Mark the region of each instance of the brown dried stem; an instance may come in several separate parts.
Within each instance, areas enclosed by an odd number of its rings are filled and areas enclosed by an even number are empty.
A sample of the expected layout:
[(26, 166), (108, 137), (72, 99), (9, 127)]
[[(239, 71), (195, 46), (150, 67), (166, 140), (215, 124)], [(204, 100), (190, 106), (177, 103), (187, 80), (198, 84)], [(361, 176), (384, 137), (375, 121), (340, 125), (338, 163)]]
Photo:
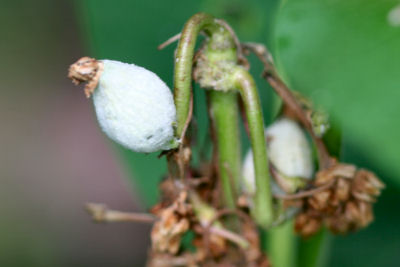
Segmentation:
[(157, 47), (158, 50), (162, 50), (163, 49), (174, 42), (178, 41), (180, 39), (181, 35), (181, 33), (179, 33), (171, 37)]
[(331, 180), (331, 181), (319, 187), (304, 191), (298, 192), (300, 193), (286, 195), (276, 194), (272, 195), (276, 198), (282, 199), (285, 200), (293, 200), (308, 197), (323, 191), (330, 188), (335, 182), (335, 180)]
[(204, 228), (205, 230), (218, 235), (237, 244), (242, 248), (245, 249), (249, 246), (249, 242), (244, 238), (234, 233), (222, 228), (213, 226), (211, 225), (222, 217), (229, 215), (235, 215), (242, 219), (243, 220), (249, 222), (252, 226), (256, 227), (256, 226), (250, 217), (245, 213), (239, 210), (225, 209), (221, 209), (223, 210), (220, 210), (212, 217)]
[(114, 210), (108, 209), (106, 205), (98, 203), (86, 203), (86, 209), (92, 217), (95, 222), (133, 222), (150, 223), (154, 223), (157, 219), (156, 217), (150, 214), (144, 213), (137, 213), (125, 212)]
[[(128, 222), (153, 223), (157, 221), (157, 217), (151, 214), (143, 213), (139, 213), (125, 212), (114, 210), (108, 209), (105, 204), (97, 203), (86, 203), (86, 209), (92, 217), (95, 222), (109, 223), (112, 222)], [(249, 246), (247, 240), (239, 235), (223, 228), (214, 226), (209, 226), (204, 228), (211, 233), (215, 234), (224, 238), (225, 239), (230, 241), (245, 249)]]
[(240, 247), (244, 249), (246, 249), (249, 247), (249, 243), (246, 239), (239, 235), (235, 233), (220, 227), (210, 226), (208, 229), (210, 233), (212, 233), (224, 238), (225, 239), (231, 241), (231, 242), (236, 244)]

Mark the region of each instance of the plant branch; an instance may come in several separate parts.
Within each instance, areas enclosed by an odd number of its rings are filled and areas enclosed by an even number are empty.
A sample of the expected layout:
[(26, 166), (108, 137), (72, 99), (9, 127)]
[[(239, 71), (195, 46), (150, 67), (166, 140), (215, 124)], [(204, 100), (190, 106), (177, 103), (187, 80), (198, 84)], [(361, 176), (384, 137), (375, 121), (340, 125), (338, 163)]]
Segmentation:
[(285, 200), (293, 200), (308, 197), (323, 191), (331, 187), (336, 181), (337, 180), (333, 179), (327, 183), (316, 188), (310, 189), (311, 190), (302, 191), (298, 193), (294, 194), (280, 195), (282, 194), (275, 194), (273, 195), (276, 199), (277, 198)]
[(268, 254), (274, 267), (292, 267), (296, 266), (296, 238), (293, 231), (293, 224), (292, 219), (284, 224), (279, 226), (272, 229), (268, 233)]
[(171, 37), (165, 41), (157, 47), (158, 50), (162, 50), (163, 49), (174, 42), (179, 40), (181, 36), (181, 33), (179, 33)]
[(157, 218), (151, 214), (143, 213), (137, 213), (125, 212), (114, 210), (108, 209), (106, 205), (97, 203), (86, 203), (86, 209), (92, 217), (94, 221), (99, 222), (132, 222), (151, 223), (155, 222)]
[(243, 67), (237, 67), (233, 74), (233, 79), (242, 97), (245, 109), (250, 134), (250, 138), (253, 155), (255, 174), (256, 184), (255, 205), (253, 213), (257, 222), (263, 227), (270, 227), (274, 217), (270, 184), (269, 166), (267, 156), (266, 143), (264, 133), (264, 125), (261, 106), (256, 86), (252, 77)]
[(240, 247), (244, 249), (246, 249), (249, 247), (249, 243), (246, 239), (239, 235), (223, 228), (212, 226), (211, 225), (208, 229), (210, 233), (212, 233), (224, 238), (227, 240), (231, 241), (231, 242), (236, 244)]

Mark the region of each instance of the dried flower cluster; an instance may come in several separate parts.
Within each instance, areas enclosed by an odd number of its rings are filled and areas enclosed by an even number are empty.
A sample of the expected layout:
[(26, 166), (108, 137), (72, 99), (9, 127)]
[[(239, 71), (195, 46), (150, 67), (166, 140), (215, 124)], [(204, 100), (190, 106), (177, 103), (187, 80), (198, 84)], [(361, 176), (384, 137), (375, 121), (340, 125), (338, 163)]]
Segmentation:
[(192, 210), (190, 204), (187, 203), (187, 193), (183, 191), (172, 205), (155, 213), (157, 214), (160, 219), (155, 223), (152, 230), (151, 235), (153, 250), (159, 252), (165, 252), (173, 254), (177, 253), (180, 247), (182, 235), (189, 229), (190, 223), (188, 218), (191, 214)]
[(296, 231), (303, 236), (307, 237), (317, 232), (324, 223), (333, 233), (343, 234), (366, 227), (373, 219), (372, 205), (380, 194), (380, 191), (384, 188), (384, 184), (371, 172), (363, 169), (358, 169), (353, 165), (337, 163), (327, 169), (322, 170), (317, 173), (314, 185), (317, 187), (330, 184), (329, 188), (311, 195), (303, 200), (303, 211), (296, 217), (295, 227)]
[[(248, 215), (239, 211), (220, 210), (210, 204), (215, 201), (215, 196), (211, 195), (219, 190), (210, 182), (215, 178), (207, 165), (202, 171), (193, 169), (189, 172), (196, 177), (188, 177), (186, 187), (181, 183), (170, 178), (163, 181), (160, 186), (162, 197), (162, 201), (152, 208), (152, 212), (159, 218), (154, 224), (151, 234), (152, 244), (152, 250), (149, 256), (148, 266), (163, 266), (167, 267), (180, 266), (231, 266), (270, 267), (267, 259), (260, 249), (260, 242), (256, 226)], [(182, 243), (182, 236), (190, 231), (194, 236), (189, 242), (195, 249), (194, 253), (188, 252)], [(232, 221), (236, 222), (235, 232), (227, 229), (225, 225)], [(228, 216), (233, 220), (224, 220)], [(200, 175), (206, 172), (209, 176)]]

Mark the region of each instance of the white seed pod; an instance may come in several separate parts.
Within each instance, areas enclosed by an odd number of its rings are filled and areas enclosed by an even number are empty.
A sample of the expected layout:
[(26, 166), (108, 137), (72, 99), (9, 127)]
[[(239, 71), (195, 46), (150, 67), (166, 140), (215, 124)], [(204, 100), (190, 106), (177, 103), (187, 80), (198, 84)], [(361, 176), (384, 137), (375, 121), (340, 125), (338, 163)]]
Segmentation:
[(88, 98), (93, 93), (93, 101), (98, 121), (102, 129), (111, 139), (127, 148), (137, 152), (149, 153), (161, 150), (167, 150), (177, 146), (178, 142), (174, 135), (173, 126), (176, 120), (176, 111), (171, 91), (157, 75), (146, 69), (135, 65), (109, 60), (97, 60), (85, 57), (79, 60), (69, 68), (69, 76), (75, 84), (88, 81), (85, 91)]
[(269, 140), (267, 145), (269, 158), (272, 163), (277, 169), (280, 172), (287, 177), (298, 177), (307, 179), (311, 179), (313, 175), (314, 167), (312, 159), (311, 147), (301, 127), (293, 120), (286, 118), (281, 118), (266, 129), (265, 133), (267, 140)]
[[(287, 118), (281, 118), (275, 122), (265, 130), (265, 136), (268, 141), (267, 143), (268, 159), (281, 177), (286, 188), (282, 188), (282, 184), (277, 185), (274, 181), (271, 182), (272, 191), (276, 194), (286, 193), (292, 193), (304, 185), (304, 179), (311, 179), (313, 176), (314, 167), (312, 158), (311, 147), (301, 127), (294, 121)], [(243, 173), (242, 188), (244, 193), (248, 195), (254, 195), (256, 190), (254, 167), (252, 151), (250, 150), (246, 156), (243, 165)]]
[[(256, 192), (255, 175), (253, 156), (252, 150), (250, 149), (247, 153), (244, 160), (242, 168), (242, 172), (243, 180), (241, 181), (241, 185), (242, 193), (249, 196), (254, 196), (255, 192)], [(271, 189), (273, 194), (284, 194), (284, 191), (273, 181), (271, 181)]]

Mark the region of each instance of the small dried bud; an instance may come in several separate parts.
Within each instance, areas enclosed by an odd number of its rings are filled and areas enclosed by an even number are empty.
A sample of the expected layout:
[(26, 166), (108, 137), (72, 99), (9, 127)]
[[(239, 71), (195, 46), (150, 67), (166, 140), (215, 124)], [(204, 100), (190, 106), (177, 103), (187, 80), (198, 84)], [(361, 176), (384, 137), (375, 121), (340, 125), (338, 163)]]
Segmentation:
[(317, 216), (313, 216), (312, 214), (306, 213), (301, 213), (296, 217), (295, 224), (295, 230), (304, 237), (308, 237), (316, 233), (320, 228), (322, 224), (322, 222), (321, 218)]
[(181, 239), (184, 233), (189, 230), (190, 222), (188, 218), (191, 211), (191, 207), (186, 203), (187, 195), (186, 191), (181, 193), (174, 203), (170, 206), (158, 212), (159, 214), (160, 220), (155, 223), (152, 230), (151, 234), (152, 246), (154, 251), (159, 252), (165, 252), (173, 254), (177, 253), (180, 247), (181, 243)]
[(339, 178), (337, 181), (337, 185), (334, 194), (335, 198), (338, 202), (342, 202), (347, 200), (349, 198), (350, 190), (350, 185), (351, 187), (350, 181), (347, 180), (342, 178)]
[(313, 209), (318, 210), (323, 210), (327, 208), (329, 204), (329, 201), (331, 196), (331, 192), (328, 190), (320, 192), (319, 192), (313, 195), (313, 197), (309, 198), (308, 201), (309, 204)]
[(352, 193), (355, 198), (369, 202), (375, 202), (375, 197), (380, 196), (380, 191), (384, 188), (384, 184), (371, 172), (362, 169), (357, 172), (352, 185)]
[(356, 172), (356, 168), (354, 165), (341, 163), (340, 164), (336, 164), (331, 167), (330, 168), (319, 171), (316, 175), (315, 184), (318, 186), (325, 184), (338, 177), (342, 177), (346, 179), (352, 179), (354, 176)]

